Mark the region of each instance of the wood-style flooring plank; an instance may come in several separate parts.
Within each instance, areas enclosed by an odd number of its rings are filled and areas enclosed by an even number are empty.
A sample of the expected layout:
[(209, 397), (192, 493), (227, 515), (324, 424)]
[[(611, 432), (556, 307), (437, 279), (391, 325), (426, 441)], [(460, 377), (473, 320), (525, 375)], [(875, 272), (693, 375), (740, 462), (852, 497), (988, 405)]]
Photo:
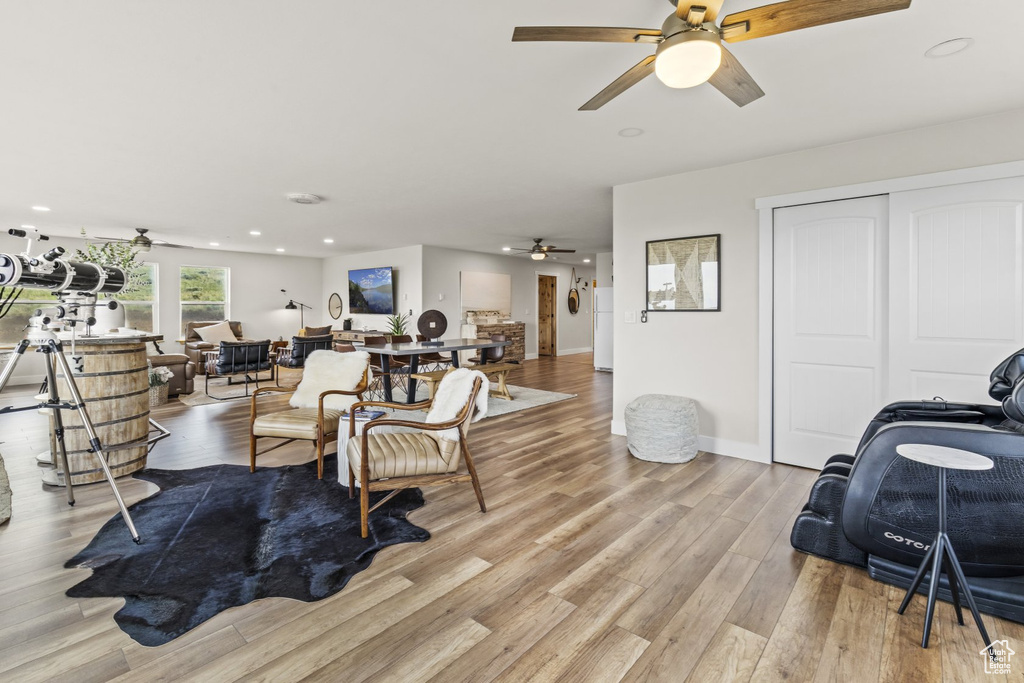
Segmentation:
[[(228, 610), (162, 647), (148, 648), (131, 641), (112, 620), (123, 598), (71, 599), (64, 591), (89, 575), (89, 570), (62, 567), (118, 511), (105, 484), (78, 487), (76, 507), (67, 507), (61, 490), (40, 487), (35, 455), (48, 447), (48, 423), (33, 410), (5, 416), (0, 444), (14, 492), (14, 518), (0, 527), (0, 681), (184, 680), (189, 681), (276, 680), (583, 681), (710, 681), (777, 680), (962, 681), (1001, 680), (984, 674), (980, 639), (972, 623), (958, 627), (949, 604), (939, 604), (930, 648), (920, 649), (924, 599), (918, 597), (903, 617), (894, 614), (903, 592), (872, 580), (865, 571), (796, 553), (789, 545), (789, 529), (817, 473), (809, 469), (742, 461), (704, 452), (685, 465), (648, 462), (629, 455), (623, 437), (611, 435), (613, 375), (593, 372), (588, 354), (526, 361), (515, 373), (513, 384), (579, 395), (572, 399), (479, 422), (469, 435), (489, 510), (480, 514), (471, 487), (464, 484), (424, 489), (425, 505), (408, 516), (432, 534), (428, 542), (387, 547), (337, 595), (312, 603), (273, 597)], [(234, 402), (191, 408), (174, 401), (153, 411), (154, 418), (173, 432), (150, 453), (149, 467), (179, 469), (223, 463), (248, 466), (248, 403)], [(1024, 625), (985, 616), (990, 633), (1024, 653)], [(312, 460), (309, 444), (292, 444), (260, 459), (260, 468)], [(118, 486), (129, 505), (154, 494), (155, 484), (122, 477)], [(0, 406), (31, 397), (35, 389), (10, 388), (0, 396)], [(287, 399), (271, 398), (266, 406), (284, 408)]]

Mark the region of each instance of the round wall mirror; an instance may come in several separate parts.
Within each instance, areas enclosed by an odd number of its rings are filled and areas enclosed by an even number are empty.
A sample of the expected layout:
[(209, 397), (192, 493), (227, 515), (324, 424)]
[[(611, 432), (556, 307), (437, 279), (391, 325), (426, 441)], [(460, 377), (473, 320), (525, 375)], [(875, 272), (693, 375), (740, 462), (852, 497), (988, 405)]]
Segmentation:
[(568, 307), (570, 314), (574, 315), (578, 313), (580, 300), (578, 291), (575, 287), (569, 290), (568, 299)]

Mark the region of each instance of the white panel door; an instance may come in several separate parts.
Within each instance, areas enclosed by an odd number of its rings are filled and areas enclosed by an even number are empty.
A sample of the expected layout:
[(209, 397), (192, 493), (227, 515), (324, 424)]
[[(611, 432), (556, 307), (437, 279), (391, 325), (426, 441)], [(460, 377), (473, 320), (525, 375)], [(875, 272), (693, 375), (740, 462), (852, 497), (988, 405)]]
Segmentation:
[(880, 196), (778, 209), (774, 212), (774, 460), (801, 466), (820, 468), (828, 457), (838, 452), (853, 453), (864, 427), (881, 406), (885, 384), (887, 307), (886, 285), (888, 201)]
[(1024, 205), (1024, 178), (1013, 178), (892, 194), (890, 201), (890, 365), (888, 398), (892, 400), (943, 397), (949, 400), (991, 403), (987, 390), (989, 372), (1001, 359), (1024, 346), (1024, 231), (1021, 224)]

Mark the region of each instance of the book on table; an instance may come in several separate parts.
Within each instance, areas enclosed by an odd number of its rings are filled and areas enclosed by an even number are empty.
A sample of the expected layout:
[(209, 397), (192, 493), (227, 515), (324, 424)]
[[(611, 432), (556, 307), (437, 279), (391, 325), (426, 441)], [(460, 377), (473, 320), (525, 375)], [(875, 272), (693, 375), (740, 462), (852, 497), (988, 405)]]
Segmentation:
[[(370, 421), (385, 415), (385, 411), (381, 410), (367, 410), (362, 409), (355, 411), (355, 421)], [(345, 411), (342, 415), (342, 420), (349, 420), (349, 412)]]

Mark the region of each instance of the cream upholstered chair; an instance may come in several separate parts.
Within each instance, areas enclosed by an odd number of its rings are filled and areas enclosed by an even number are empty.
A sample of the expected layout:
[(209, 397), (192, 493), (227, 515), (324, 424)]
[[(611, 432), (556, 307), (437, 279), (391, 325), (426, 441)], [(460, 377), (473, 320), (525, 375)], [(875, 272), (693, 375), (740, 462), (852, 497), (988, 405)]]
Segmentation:
[[(350, 414), (347, 453), (349, 468), (349, 496), (353, 498), (356, 476), (360, 486), (361, 536), (367, 538), (369, 513), (377, 509), (401, 490), (407, 488), (471, 481), (482, 513), (487, 511), (474, 463), (466, 438), (470, 423), (485, 414), (489, 380), (482, 373), (465, 369), (453, 371), (442, 380), (432, 400), (411, 404), (401, 404), (373, 401), (354, 403)], [(379, 418), (364, 424), (361, 436), (356, 438), (354, 410), (367, 407), (384, 407), (396, 410), (430, 409), (426, 422), (397, 419)], [(420, 431), (413, 433), (373, 432), (386, 426), (414, 428)], [(369, 495), (371, 491), (391, 491), (370, 509)], [(459, 472), (460, 460), (465, 460), (467, 472)]]
[[(250, 420), (250, 471), (255, 471), (257, 457), (296, 440), (309, 440), (315, 443), (318, 465), (318, 478), (322, 479), (325, 444), (337, 440), (341, 417), (351, 404), (361, 399), (370, 381), (369, 356), (366, 352), (339, 353), (328, 350), (316, 350), (306, 359), (303, 379), (295, 389), (272, 387), (258, 389), (252, 396)], [(258, 397), (270, 393), (291, 393), (290, 409), (258, 415)], [(285, 440), (257, 454), (257, 440), (268, 437)]]

